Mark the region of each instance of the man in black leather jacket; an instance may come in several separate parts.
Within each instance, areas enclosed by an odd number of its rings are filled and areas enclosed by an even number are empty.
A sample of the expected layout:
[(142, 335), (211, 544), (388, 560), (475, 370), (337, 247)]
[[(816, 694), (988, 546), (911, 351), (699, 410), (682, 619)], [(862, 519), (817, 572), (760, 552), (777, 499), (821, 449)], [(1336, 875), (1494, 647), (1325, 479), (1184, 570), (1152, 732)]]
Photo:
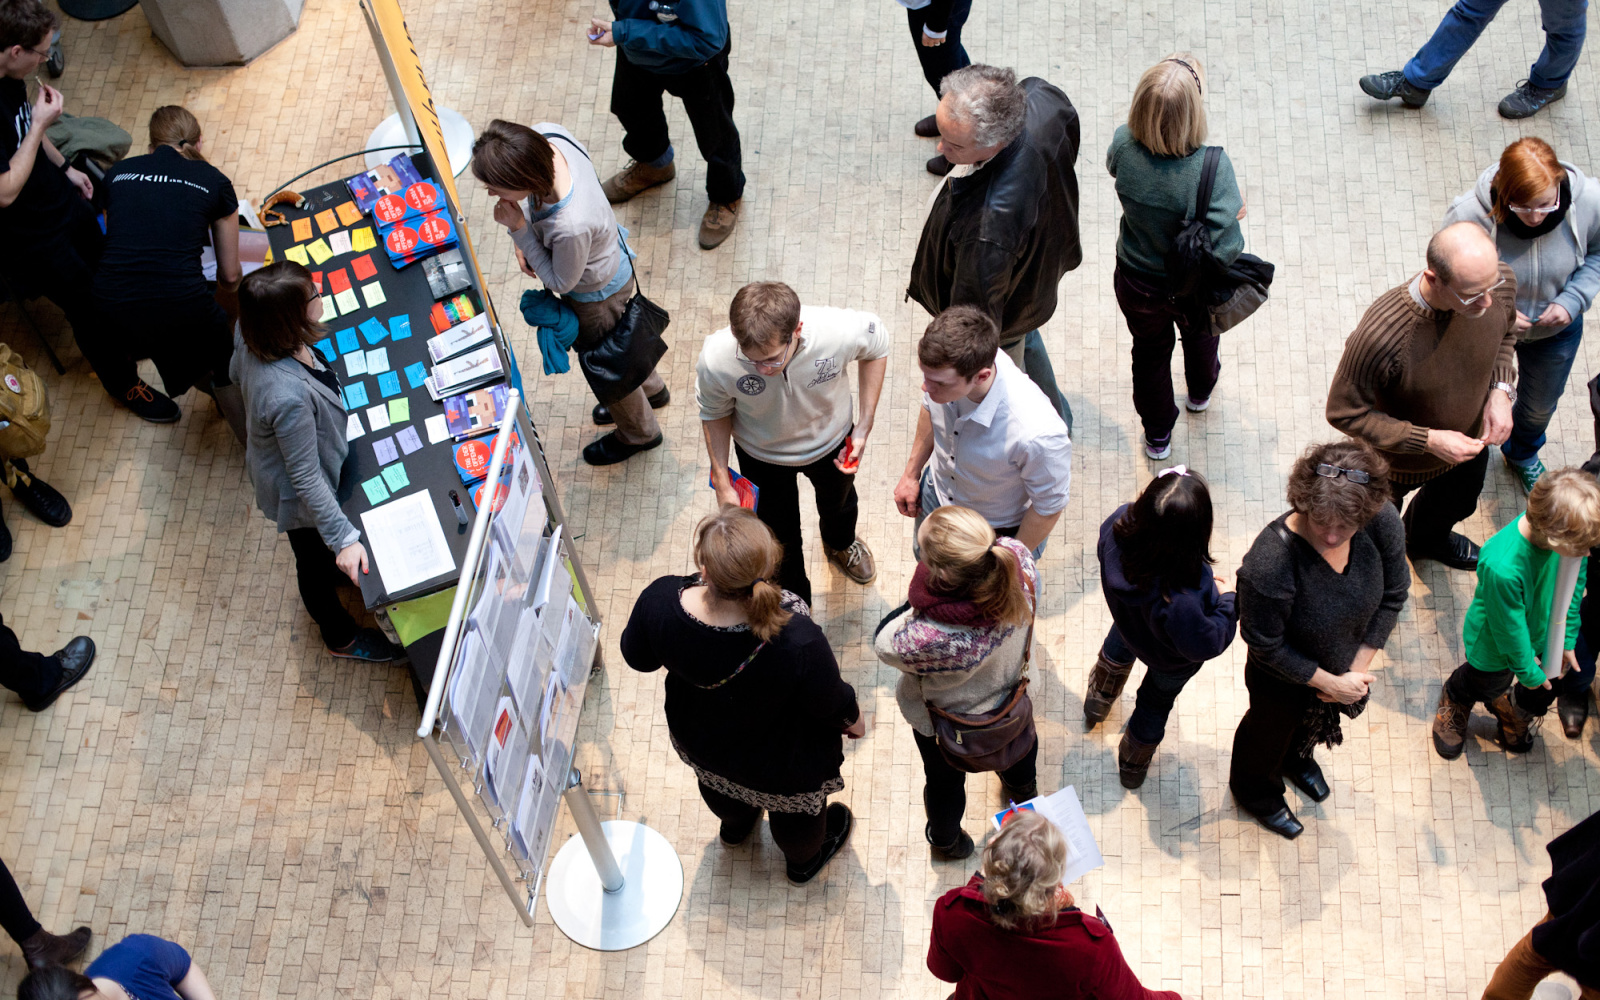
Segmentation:
[(1036, 77), (1018, 82), (1012, 70), (974, 64), (946, 75), (936, 117), (940, 127), (939, 152), (957, 166), (933, 202), (920, 239), (907, 294), (935, 316), (954, 304), (971, 304), (987, 311), (1001, 328), (1001, 346), (1042, 390), (1071, 428), (1071, 412), (1059, 389), (1039, 330), (1055, 313), (1059, 279), (1083, 261), (1078, 228), (1078, 191), (1074, 167), (1079, 144), (1079, 122), (1076, 110), (1062, 90)]

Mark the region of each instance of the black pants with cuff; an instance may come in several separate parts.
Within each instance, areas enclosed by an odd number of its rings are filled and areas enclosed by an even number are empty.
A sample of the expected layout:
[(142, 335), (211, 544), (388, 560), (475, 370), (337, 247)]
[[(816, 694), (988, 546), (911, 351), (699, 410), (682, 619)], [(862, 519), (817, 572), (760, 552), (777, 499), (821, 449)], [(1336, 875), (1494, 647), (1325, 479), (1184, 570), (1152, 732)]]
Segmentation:
[(355, 639), (359, 627), (340, 599), (338, 588), (344, 575), (337, 565), (335, 554), (328, 548), (316, 528), (298, 528), (286, 532), (296, 560), (297, 581), (305, 608), (319, 627), (325, 645), (330, 649), (342, 648)]
[(855, 540), (858, 517), (858, 498), (855, 486), (855, 475), (841, 471), (833, 462), (849, 437), (848, 431), (845, 437), (814, 462), (800, 466), (777, 465), (756, 459), (735, 443), (738, 471), (760, 489), (756, 513), (772, 530), (784, 550), (779, 575), (781, 587), (793, 592), (810, 604), (812, 598), (811, 585), (806, 572), (799, 500), (798, 477), (803, 475), (810, 480), (814, 489), (822, 539), (827, 547), (836, 550), (848, 548)]
[(1407, 494), (1417, 491), (1404, 515), (1407, 550), (1426, 557), (1446, 549), (1455, 525), (1473, 514), (1484, 483), (1491, 447), (1485, 446), (1475, 457), (1452, 467), (1440, 475), (1421, 483), (1402, 484), (1391, 479), (1390, 487), (1393, 504), (1400, 509)]
[(1306, 737), (1306, 717), (1317, 697), (1316, 689), (1280, 678), (1247, 662), (1245, 669), (1245, 681), (1249, 697), (1249, 706), (1236, 731), (1233, 743), (1229, 783), (1234, 798), (1246, 810), (1256, 815), (1268, 815), (1287, 806), (1283, 774), (1303, 758), (1295, 758), (1293, 748), (1303, 743)]
[[(782, 851), (789, 865), (798, 868), (815, 859), (821, 850), (826, 831), (826, 808), (817, 814), (769, 812), (769, 827), (774, 840)], [(717, 792), (703, 783), (698, 783), (700, 794), (710, 810), (722, 821), (735, 828), (745, 828), (759, 821), (761, 809)]]
[(618, 46), (610, 109), (625, 129), (623, 147), (630, 157), (644, 164), (665, 155), (671, 141), (662, 101), (663, 91), (681, 99), (700, 151), (707, 162), (706, 190), (711, 203), (730, 204), (741, 199), (746, 181), (742, 169), (740, 138), (733, 116), (735, 97), (728, 71), (731, 42), (721, 52), (696, 68), (680, 74), (660, 74), (631, 63), (623, 49)]
[[(934, 845), (951, 845), (959, 838), (966, 805), (965, 782), (967, 773), (951, 765), (940, 750), (935, 737), (927, 736), (913, 730), (913, 735), (924, 765), (925, 777), (924, 802), (929, 825), (928, 834)], [(1039, 748), (1036, 736), (1033, 745), (1016, 764), (1000, 773), (1003, 784), (1012, 787), (1023, 787), (1036, 782), (1036, 768)]]
[(20, 945), (42, 929), (29, 908), (17, 884), (1, 858), (0, 860), (0, 925), (12, 939)]
[(1479, 702), (1487, 704), (1505, 693), (1509, 688), (1513, 690), (1512, 699), (1518, 707), (1535, 716), (1544, 716), (1562, 689), (1560, 682), (1553, 679), (1551, 689), (1529, 688), (1516, 681), (1511, 670), (1481, 671), (1465, 661), (1445, 681), (1445, 690), (1450, 700), (1469, 709)]
[(970, 65), (971, 61), (961, 41), (962, 29), (970, 14), (973, 0), (934, 0), (935, 4), (942, 2), (949, 5), (947, 33), (943, 44), (936, 46), (924, 46), (922, 29), (927, 23), (934, 4), (918, 9), (907, 9), (909, 27), (915, 50), (925, 77), (938, 98), (941, 80), (950, 72)]
[(60, 667), (53, 657), (23, 649), (15, 633), (0, 620), (0, 685), (14, 692), (26, 700), (31, 700), (44, 694), (55, 686), (61, 675)]

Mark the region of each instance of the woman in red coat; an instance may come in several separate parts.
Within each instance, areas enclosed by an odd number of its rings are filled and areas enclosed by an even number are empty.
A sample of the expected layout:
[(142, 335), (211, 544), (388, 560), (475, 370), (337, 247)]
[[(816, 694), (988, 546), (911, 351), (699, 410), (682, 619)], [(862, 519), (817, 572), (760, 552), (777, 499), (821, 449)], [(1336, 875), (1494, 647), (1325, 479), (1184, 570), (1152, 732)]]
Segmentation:
[(1057, 827), (1033, 811), (1016, 812), (984, 850), (982, 870), (964, 886), (946, 893), (935, 905), (928, 967), (938, 979), (957, 984), (952, 1000), (1030, 1000), (1045, 995), (1064, 1000), (1183, 1000), (1177, 992), (1146, 990), (1125, 960), (1108, 924), (1080, 911), (1061, 880), (1067, 856), (1066, 844)]

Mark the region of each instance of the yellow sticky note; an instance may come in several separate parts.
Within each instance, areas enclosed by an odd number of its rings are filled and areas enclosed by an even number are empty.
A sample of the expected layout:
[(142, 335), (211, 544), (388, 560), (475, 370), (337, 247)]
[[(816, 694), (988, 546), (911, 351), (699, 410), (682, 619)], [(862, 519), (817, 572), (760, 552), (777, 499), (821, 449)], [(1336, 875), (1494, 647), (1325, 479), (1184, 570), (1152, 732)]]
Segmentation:
[(336, 307), (334, 298), (324, 294), (320, 299), (323, 307), (323, 312), (321, 318), (322, 323), (338, 317), (339, 313)]
[(301, 246), (294, 246), (287, 248), (284, 252), (284, 256), (288, 260), (298, 263), (303, 266), (310, 266), (309, 258), (305, 247)]
[(343, 225), (348, 226), (361, 221), (362, 217), (361, 213), (354, 202), (348, 201), (336, 207), (337, 216)]
[(314, 236), (311, 218), (300, 218), (292, 221), (291, 226), (292, 237), (297, 243), (309, 240)]
[(316, 214), (315, 218), (322, 234), (326, 235), (340, 227), (333, 209), (328, 209)]
[(368, 308), (374, 308), (387, 300), (380, 282), (375, 281), (362, 286), (362, 294)]
[(275, 257), (269, 245), (266, 251), (263, 260), (263, 264), (270, 264), (275, 261)]
[(335, 301), (341, 313), (348, 314), (360, 308), (360, 304), (353, 289), (348, 288), (335, 295)]
[(320, 237), (305, 247), (316, 264), (321, 265), (335, 255), (324, 239)]
[(405, 396), (388, 401), (388, 414), (391, 424), (399, 424), (408, 422), (410, 418), (409, 400)]
[(375, 248), (377, 243), (371, 227), (365, 226), (351, 232), (353, 251), (358, 253)]

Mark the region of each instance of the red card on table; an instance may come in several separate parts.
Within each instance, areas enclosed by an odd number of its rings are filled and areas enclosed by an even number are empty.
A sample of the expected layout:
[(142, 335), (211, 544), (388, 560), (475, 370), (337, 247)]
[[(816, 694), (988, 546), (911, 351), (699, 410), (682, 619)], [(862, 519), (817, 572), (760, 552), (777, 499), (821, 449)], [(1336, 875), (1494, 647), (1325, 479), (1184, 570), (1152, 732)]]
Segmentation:
[(337, 294), (351, 289), (350, 279), (343, 268), (338, 268), (327, 273), (327, 281), (333, 292)]
[(312, 271), (311, 274), (317, 293), (320, 294), (324, 292), (323, 279), (324, 272), (320, 271)]
[(364, 254), (352, 261), (351, 266), (358, 280), (365, 281), (375, 277), (377, 271), (369, 254)]

